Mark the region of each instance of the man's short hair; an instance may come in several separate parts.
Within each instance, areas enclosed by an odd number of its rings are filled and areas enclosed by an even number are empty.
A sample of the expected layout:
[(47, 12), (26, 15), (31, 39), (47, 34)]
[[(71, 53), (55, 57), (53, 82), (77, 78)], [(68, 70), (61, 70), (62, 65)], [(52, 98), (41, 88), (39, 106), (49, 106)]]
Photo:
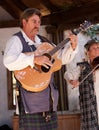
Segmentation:
[(33, 8), (26, 8), (28, 9), (24, 10), (20, 16), (20, 27), (22, 28), (23, 27), (22, 22), (23, 19), (29, 20), (27, 19), (33, 15), (33, 14), (38, 15), (41, 19), (41, 13), (39, 9)]

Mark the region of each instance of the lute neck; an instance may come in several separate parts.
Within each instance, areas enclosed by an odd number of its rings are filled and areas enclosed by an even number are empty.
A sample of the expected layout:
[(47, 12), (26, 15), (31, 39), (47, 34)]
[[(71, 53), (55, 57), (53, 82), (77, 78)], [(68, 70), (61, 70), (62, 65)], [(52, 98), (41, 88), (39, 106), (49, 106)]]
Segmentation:
[(70, 41), (70, 38), (68, 38), (66, 39), (61, 42), (54, 48), (49, 52), (50, 57), (51, 56), (57, 52), (59, 50), (64, 47), (65, 44)]

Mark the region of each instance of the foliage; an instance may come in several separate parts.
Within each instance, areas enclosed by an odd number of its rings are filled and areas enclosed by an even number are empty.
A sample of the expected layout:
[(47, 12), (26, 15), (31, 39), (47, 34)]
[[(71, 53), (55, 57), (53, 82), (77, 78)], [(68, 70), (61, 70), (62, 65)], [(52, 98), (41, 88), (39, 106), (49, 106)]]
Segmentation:
[(96, 24), (92, 26), (88, 29), (83, 32), (83, 34), (88, 35), (86, 36), (90, 36), (90, 38), (96, 40), (98, 43), (99, 41), (99, 24)]

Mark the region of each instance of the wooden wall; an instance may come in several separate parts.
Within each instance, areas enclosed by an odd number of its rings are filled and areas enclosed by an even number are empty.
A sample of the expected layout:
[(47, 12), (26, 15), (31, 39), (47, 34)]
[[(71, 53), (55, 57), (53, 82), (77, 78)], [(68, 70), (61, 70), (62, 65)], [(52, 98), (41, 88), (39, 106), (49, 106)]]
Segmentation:
[(80, 114), (64, 114), (62, 115), (58, 115), (58, 123), (59, 125), (58, 130), (80, 130)]

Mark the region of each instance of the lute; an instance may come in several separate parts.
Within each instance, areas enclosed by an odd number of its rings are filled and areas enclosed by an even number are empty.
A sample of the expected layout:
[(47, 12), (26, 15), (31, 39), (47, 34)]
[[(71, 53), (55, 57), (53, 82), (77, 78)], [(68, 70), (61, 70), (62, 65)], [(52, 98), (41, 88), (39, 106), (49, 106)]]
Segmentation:
[[(53, 65), (54, 66), (46, 68), (43, 66), (36, 65), (32, 68), (29, 66), (21, 70), (18, 70), (14, 71), (14, 74), (17, 80), (21, 83), (22, 87), (28, 91), (37, 92), (43, 91), (43, 90), (47, 88), (50, 82), (51, 77), (52, 73), (59, 70), (60, 68), (61, 70), (62, 63), (60, 62), (62, 61), (57, 58), (58, 52), (61, 48), (63, 48), (65, 44), (69, 42), (71, 40), (68, 38), (66, 39), (61, 42), (55, 47), (50, 44), (45, 42), (46, 43), (43, 43), (37, 48), (36, 53), (39, 53), (46, 56), (52, 61)], [(87, 21), (86, 20), (83, 24), (82, 23), (78, 29), (74, 29), (73, 32), (76, 35), (82, 31), (86, 30), (87, 29), (91, 26), (91, 23)]]

